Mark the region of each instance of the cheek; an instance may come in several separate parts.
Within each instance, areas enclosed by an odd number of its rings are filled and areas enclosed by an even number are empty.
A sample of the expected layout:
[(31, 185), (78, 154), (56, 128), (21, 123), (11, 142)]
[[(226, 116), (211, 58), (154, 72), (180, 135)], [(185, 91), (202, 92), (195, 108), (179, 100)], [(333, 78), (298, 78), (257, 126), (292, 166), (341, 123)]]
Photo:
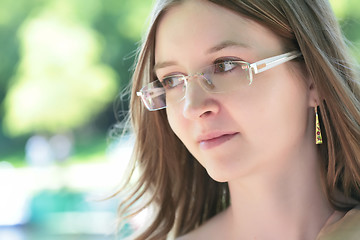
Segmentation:
[(184, 137), (183, 135), (187, 132), (183, 130), (186, 129), (186, 125), (187, 125), (184, 118), (181, 116), (180, 111), (177, 111), (168, 107), (167, 109), (166, 107), (166, 111), (169, 124), (174, 133), (178, 136), (181, 141), (184, 141)]
[(254, 84), (254, 90), (249, 91), (243, 99), (243, 116), (237, 116), (247, 121), (247, 125), (246, 128), (253, 133), (250, 137), (259, 142), (266, 143), (281, 143), (296, 138), (304, 133), (307, 123), (308, 101), (308, 93), (304, 85), (303, 80), (285, 75), (278, 75), (281, 76), (288, 76), (281, 79), (271, 78), (264, 75), (264, 79), (259, 79), (259, 82)]
[(268, 120), (268, 133), (274, 137), (274, 143), (277, 142), (284, 145), (295, 145), (299, 143), (304, 139), (306, 132), (308, 122), (308, 118), (307, 116), (308, 112), (308, 108), (303, 98), (300, 96), (293, 95), (284, 99), (290, 100), (287, 102), (285, 102), (274, 109), (272, 116)]
[(166, 112), (168, 121), (170, 126), (172, 130), (176, 133), (176, 127), (177, 123), (176, 119), (178, 119), (174, 116), (173, 111), (172, 111), (168, 108), (166, 108)]

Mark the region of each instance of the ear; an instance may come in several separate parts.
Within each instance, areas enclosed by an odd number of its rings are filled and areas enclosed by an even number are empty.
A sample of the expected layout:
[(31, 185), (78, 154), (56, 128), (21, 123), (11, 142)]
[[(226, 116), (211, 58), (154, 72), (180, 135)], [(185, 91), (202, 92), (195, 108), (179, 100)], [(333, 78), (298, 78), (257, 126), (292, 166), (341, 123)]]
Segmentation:
[(309, 79), (307, 86), (308, 87), (309, 95), (309, 107), (314, 107), (318, 106), (320, 102), (317, 89), (315, 85), (315, 84), (312, 79)]

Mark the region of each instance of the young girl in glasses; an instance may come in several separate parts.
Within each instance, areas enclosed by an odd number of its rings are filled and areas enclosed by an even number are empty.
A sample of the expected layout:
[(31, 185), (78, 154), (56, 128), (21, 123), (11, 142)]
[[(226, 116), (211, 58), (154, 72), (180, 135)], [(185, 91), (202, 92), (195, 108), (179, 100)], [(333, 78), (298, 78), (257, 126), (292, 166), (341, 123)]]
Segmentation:
[(119, 207), (120, 217), (134, 215), (146, 208), (151, 209), (145, 225), (136, 230), (131, 239), (219, 239), (300, 240), (360, 239), (360, 211), (356, 208), (360, 200), (360, 124), (359, 81), (353, 69), (357, 67), (350, 58), (338, 25), (327, 0), (158, 0), (154, 8), (150, 28), (141, 48), (133, 78), (130, 116), (135, 137), (132, 166), (140, 171), (136, 181), (127, 181), (128, 189), (118, 193), (128, 195)]

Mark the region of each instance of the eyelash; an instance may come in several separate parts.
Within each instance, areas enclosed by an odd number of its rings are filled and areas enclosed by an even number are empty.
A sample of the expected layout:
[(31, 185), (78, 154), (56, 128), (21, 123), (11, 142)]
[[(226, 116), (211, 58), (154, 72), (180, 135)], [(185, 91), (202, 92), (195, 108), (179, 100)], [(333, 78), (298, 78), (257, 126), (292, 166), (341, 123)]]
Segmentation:
[(214, 64), (230, 61), (244, 61), (243, 59), (236, 57), (222, 57), (215, 59), (212, 64)]
[[(223, 56), (225, 57), (220, 57), (216, 59), (210, 64), (207, 65), (215, 64), (220, 63), (221, 63), (229, 61), (246, 61), (241, 58), (232, 56)], [(170, 72), (172, 73), (168, 73), (160, 77), (157, 78), (159, 79), (163, 79), (170, 76), (179, 75), (187, 75), (187, 74), (180, 72)]]
[(156, 78), (159, 79), (161, 81), (166, 78), (171, 76), (180, 75), (186, 75), (186, 74), (179, 72), (173, 72), (166, 74), (163, 76)]

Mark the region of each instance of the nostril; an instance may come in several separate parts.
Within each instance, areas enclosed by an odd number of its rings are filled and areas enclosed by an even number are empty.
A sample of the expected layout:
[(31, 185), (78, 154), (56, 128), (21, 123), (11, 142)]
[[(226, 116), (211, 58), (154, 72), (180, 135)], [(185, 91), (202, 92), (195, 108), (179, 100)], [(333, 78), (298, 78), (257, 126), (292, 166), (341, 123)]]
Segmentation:
[(212, 112), (211, 111), (207, 111), (203, 113), (200, 115), (200, 118), (202, 118), (210, 116)]
[(215, 112), (217, 111), (217, 106), (212, 100), (207, 97), (201, 97), (201, 94), (196, 94), (196, 99), (194, 98), (185, 98), (185, 100), (183, 108), (183, 113), (186, 118), (191, 119), (196, 119), (203, 118), (203, 119), (210, 116)]

